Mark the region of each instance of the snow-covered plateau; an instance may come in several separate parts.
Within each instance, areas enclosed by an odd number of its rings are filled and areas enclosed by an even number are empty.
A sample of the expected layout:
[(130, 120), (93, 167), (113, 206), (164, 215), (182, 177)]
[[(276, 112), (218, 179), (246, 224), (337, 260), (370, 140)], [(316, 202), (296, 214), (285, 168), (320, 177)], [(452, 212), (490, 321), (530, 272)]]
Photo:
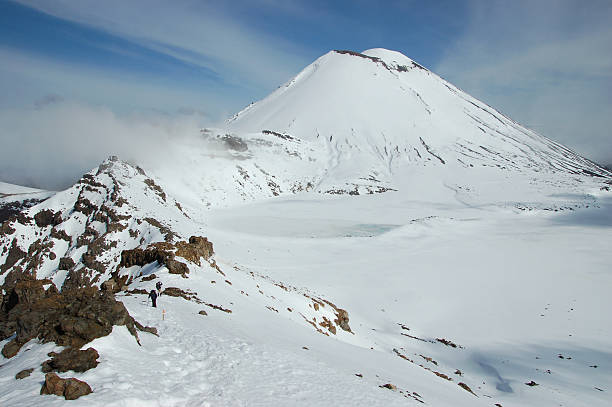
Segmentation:
[[(331, 50), (273, 93), (233, 116), (223, 128), (207, 129), (166, 147), (163, 158), (128, 163), (112, 156), (65, 191), (47, 192), (0, 183), (0, 281), (2, 288), (0, 324), (14, 318), (15, 329), (0, 340), (0, 406), (76, 405), (91, 406), (241, 406), (297, 405), (388, 406), (612, 406), (612, 232), (612, 173), (567, 148), (524, 127), (397, 52), (375, 48), (361, 53)], [(57, 395), (39, 395), (46, 378), (40, 364), (64, 348), (41, 337), (23, 336), (29, 316), (9, 313), (21, 300), (12, 288), (33, 277), (43, 281), (49, 297), (52, 287), (107, 286), (138, 323), (157, 329), (157, 335), (140, 331), (139, 343), (123, 324), (81, 347), (97, 349), (99, 365), (93, 369), (58, 373), (87, 382), (93, 392), (70, 402)], [(160, 280), (164, 291), (153, 308), (147, 294)], [(22, 379), (14, 377), (26, 369), (34, 369)], [(63, 323), (55, 328), (57, 336), (66, 332)]]

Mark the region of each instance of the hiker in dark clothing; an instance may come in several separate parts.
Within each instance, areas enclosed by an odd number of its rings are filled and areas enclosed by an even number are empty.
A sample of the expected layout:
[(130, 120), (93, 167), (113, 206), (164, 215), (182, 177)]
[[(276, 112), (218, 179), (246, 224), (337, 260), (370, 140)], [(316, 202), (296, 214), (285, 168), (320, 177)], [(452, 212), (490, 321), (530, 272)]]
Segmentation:
[(156, 307), (156, 304), (157, 294), (155, 290), (151, 290), (149, 294), (149, 298), (151, 299), (152, 303), (152, 307)]
[(158, 296), (161, 296), (161, 293), (162, 283), (163, 282), (159, 281), (156, 283), (156, 287)]

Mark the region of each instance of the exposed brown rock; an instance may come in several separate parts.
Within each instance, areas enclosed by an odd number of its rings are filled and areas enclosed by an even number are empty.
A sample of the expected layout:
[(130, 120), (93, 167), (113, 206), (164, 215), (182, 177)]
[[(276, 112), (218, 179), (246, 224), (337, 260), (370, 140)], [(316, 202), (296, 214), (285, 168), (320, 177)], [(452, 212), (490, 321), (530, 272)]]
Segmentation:
[(444, 338), (438, 338), (435, 340), (447, 346), (449, 346), (455, 348), (464, 348), (461, 346), (456, 344), (451, 341)]
[(148, 295), (148, 292), (144, 289), (133, 289), (128, 291), (129, 294), (133, 294)]
[(165, 264), (168, 269), (169, 273), (174, 274), (179, 274), (185, 277), (189, 272), (187, 265), (179, 261), (173, 259), (165, 261)]
[(17, 342), (14, 338), (4, 346), (1, 352), (4, 357), (8, 359), (9, 358), (11, 358), (16, 355), (24, 344), (24, 343)]
[(153, 218), (149, 217), (142, 219), (151, 225), (158, 228), (159, 229), (161, 233), (165, 235), (164, 237), (166, 242), (170, 242), (173, 241), (176, 236), (176, 234), (169, 228), (163, 225), (157, 220)]
[(461, 381), (458, 385), (467, 391), (476, 396), (476, 395), (471, 389), (468, 385), (462, 382)]
[(185, 299), (189, 301), (192, 300), (199, 300), (197, 297), (197, 293), (188, 292), (176, 287), (166, 287), (162, 292), (163, 296), (164, 295), (175, 297), (180, 297)]
[[(24, 219), (28, 217), (22, 213), (26, 209), (36, 205), (45, 199), (26, 199), (28, 200), (7, 202), (0, 203), (0, 224), (4, 223), (8, 224), (11, 223), (19, 218)], [(6, 195), (0, 194), (0, 198), (5, 197), (10, 195)], [(0, 235), (2, 235), (2, 228), (0, 228)]]
[(154, 274), (151, 274), (147, 276), (143, 276), (141, 280), (144, 281), (150, 281), (158, 277)]
[(3, 265), (0, 266), (0, 274), (2, 274), (15, 265), (17, 262), (26, 257), (27, 253), (20, 248), (15, 237), (12, 242), (9, 250), (8, 255)]
[(55, 226), (62, 222), (62, 217), (60, 212), (56, 213), (49, 209), (38, 212), (38, 213), (34, 215), (34, 219), (37, 226), (40, 227)]
[(74, 378), (66, 379), (65, 384), (64, 396), (66, 400), (74, 400), (82, 396), (92, 393), (92, 388), (85, 382)]
[(94, 229), (88, 226), (82, 234), (77, 237), (77, 247), (88, 245), (93, 241), (99, 237), (99, 233)]
[(47, 394), (51, 394), (59, 396), (63, 396), (67, 400), (74, 400), (82, 396), (92, 393), (91, 387), (85, 382), (74, 378), (62, 379), (54, 373), (47, 373), (45, 376), (45, 381), (40, 392), (41, 395)]
[(213, 244), (205, 237), (193, 236), (189, 238), (189, 242), (181, 241), (174, 244), (167, 242), (163, 242), (151, 244), (145, 249), (138, 248), (129, 250), (122, 251), (119, 267), (143, 266), (156, 261), (161, 265), (167, 266), (169, 272), (173, 274), (179, 274), (185, 277), (189, 273), (189, 269), (186, 264), (175, 259), (175, 256), (180, 256), (193, 263), (201, 265), (200, 258), (207, 260), (213, 255)]
[(45, 381), (41, 389), (40, 393), (41, 395), (48, 394), (52, 394), (60, 396), (63, 396), (65, 387), (64, 379), (62, 379), (54, 373), (47, 373), (45, 376)]
[(343, 309), (338, 308), (336, 309), (337, 313), (337, 318), (335, 321), (338, 326), (345, 331), (350, 332), (351, 332), (351, 329), (348, 323), (349, 322), (349, 318), (348, 313), (347, 311)]
[(158, 185), (157, 185), (152, 179), (148, 178), (144, 180), (144, 183), (150, 188), (165, 202), (166, 202), (166, 195), (162, 188)]
[(119, 292), (121, 288), (113, 278), (111, 278), (106, 281), (104, 281), (101, 285), (101, 289), (105, 291), (109, 291), (110, 292), (115, 293)]
[(323, 317), (323, 321), (318, 324), (323, 327), (328, 329), (328, 331), (335, 335), (337, 331), (336, 328), (336, 326), (332, 324), (332, 323), (329, 319), (324, 316)]
[(25, 369), (21, 371), (16, 374), (15, 379), (19, 380), (30, 376), (34, 369), (32, 368), (28, 368), (30, 369)]
[(27, 255), (25, 260), (27, 261), (24, 267), (24, 272), (33, 276), (35, 276), (37, 271), (40, 266), (49, 256), (51, 248), (54, 246), (54, 241), (46, 239), (38, 239), (29, 246)]
[[(101, 291), (94, 287), (68, 289), (64, 287), (61, 293), (49, 281), (33, 280), (18, 281), (14, 287), (2, 287), (9, 293), (3, 300), (0, 316), (0, 340), (5, 339), (15, 333), (16, 337), (3, 348), (2, 353), (6, 358), (14, 356), (22, 345), (31, 339), (38, 338), (43, 342), (54, 342), (61, 346), (68, 346), (77, 349), (96, 338), (108, 335), (114, 325), (125, 325), (138, 342), (137, 329), (144, 330), (146, 329), (131, 317), (122, 302), (116, 301), (111, 292)], [(45, 292), (43, 284), (51, 284)], [(154, 328), (146, 331), (153, 332)]]
[(440, 372), (434, 371), (432, 372), (437, 376), (449, 381), (452, 381), (452, 378), (451, 378), (445, 374)]
[(87, 199), (82, 197), (80, 194), (74, 206), (74, 210), (78, 212), (80, 212), (86, 215), (87, 216), (91, 215), (97, 208), (96, 206)]
[(336, 314), (336, 319), (333, 321), (342, 329), (348, 332), (353, 333), (349, 325), (349, 316), (347, 311), (343, 309), (338, 307), (334, 304), (327, 300), (322, 300), (329, 305), (335, 310)]
[(128, 268), (134, 266), (143, 266), (156, 261), (160, 264), (164, 264), (169, 259), (173, 257), (171, 252), (155, 248), (140, 249), (136, 248), (137, 249), (126, 250), (122, 251), (121, 256), (120, 267), (124, 267)]
[(82, 287), (87, 287), (92, 285), (92, 280), (91, 271), (89, 271), (85, 268), (82, 267), (77, 270), (72, 268), (70, 269), (66, 278), (63, 283), (62, 287), (62, 291), (66, 291), (78, 289)]
[(176, 251), (176, 255), (182, 257), (191, 262), (200, 265), (200, 258), (207, 260), (214, 254), (213, 245), (206, 237), (196, 236), (191, 236), (188, 243), (181, 241), (176, 244), (177, 249)]
[(72, 269), (75, 265), (75, 263), (73, 259), (68, 257), (61, 257), (60, 260), (58, 267), (59, 270), (68, 270)]
[(381, 385), (378, 387), (385, 388), (386, 388), (390, 390), (395, 391), (397, 390), (397, 388), (394, 384), (388, 383), (387, 384)]
[(11, 222), (10, 220), (6, 220), (0, 224), (0, 236), (5, 236), (13, 234), (16, 230), (10, 226)]
[(52, 352), (48, 354), (52, 358), (42, 363), (42, 371), (45, 373), (54, 371), (57, 372), (64, 372), (68, 371), (83, 372), (96, 367), (98, 363), (97, 359), (99, 355), (95, 349), (90, 347), (86, 350), (82, 350), (70, 348), (66, 349), (59, 353)]

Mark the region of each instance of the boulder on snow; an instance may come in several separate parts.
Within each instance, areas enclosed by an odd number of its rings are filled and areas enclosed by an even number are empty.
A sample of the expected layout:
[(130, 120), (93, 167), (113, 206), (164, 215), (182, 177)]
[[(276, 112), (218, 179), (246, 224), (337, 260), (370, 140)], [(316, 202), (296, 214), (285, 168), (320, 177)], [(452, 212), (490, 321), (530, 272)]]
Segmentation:
[(25, 369), (19, 372), (15, 375), (15, 379), (19, 380), (28, 377), (32, 373), (34, 369), (32, 368), (28, 368), (30, 369)]
[(99, 354), (95, 349), (90, 347), (86, 350), (82, 350), (70, 348), (66, 349), (59, 353), (53, 352), (49, 352), (50, 359), (42, 363), (42, 371), (45, 373), (54, 371), (59, 372), (73, 371), (78, 372), (84, 372), (97, 366)]
[(47, 373), (45, 376), (45, 381), (40, 391), (40, 395), (51, 394), (63, 397), (67, 400), (74, 400), (82, 396), (92, 393), (91, 387), (85, 382), (74, 378), (62, 379), (54, 373)]

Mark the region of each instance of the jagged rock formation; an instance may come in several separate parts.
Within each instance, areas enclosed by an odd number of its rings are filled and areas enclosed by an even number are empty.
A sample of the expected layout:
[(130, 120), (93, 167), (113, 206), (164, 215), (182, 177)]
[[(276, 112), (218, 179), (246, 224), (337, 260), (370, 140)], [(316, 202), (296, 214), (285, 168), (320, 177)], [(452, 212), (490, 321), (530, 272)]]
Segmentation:
[(152, 213), (168, 213), (181, 219), (189, 220), (179, 203), (166, 195), (162, 188), (141, 169), (111, 158), (95, 170), (85, 175), (71, 188), (57, 194), (48, 200), (25, 210), (9, 218), (0, 229), (0, 282), (6, 282), (12, 285), (22, 278), (50, 278), (56, 286), (72, 288), (91, 285), (100, 286), (105, 281), (113, 277), (120, 290), (130, 278), (138, 277), (123, 269), (130, 255), (125, 255), (122, 265), (121, 252), (133, 250), (132, 260), (139, 249), (151, 255), (149, 246), (156, 243), (160, 262), (166, 265), (171, 272), (184, 275), (189, 272), (188, 267), (173, 256), (182, 257), (199, 265), (202, 257), (206, 260), (212, 256), (212, 244), (204, 238), (193, 237), (191, 241), (179, 241), (175, 232), (162, 222), (152, 217)]
[[(146, 328), (132, 318), (121, 302), (116, 301), (111, 293), (102, 291), (95, 287), (85, 287), (59, 292), (53, 283), (48, 280), (20, 280), (12, 287), (4, 285), (1, 290), (7, 293), (3, 296), (0, 311), (0, 339), (4, 340), (14, 334), (15, 338), (8, 342), (2, 349), (3, 356), (10, 358), (18, 353), (23, 344), (34, 338), (38, 338), (43, 342), (53, 342), (61, 346), (66, 346), (77, 349), (96, 338), (108, 335), (114, 325), (125, 325), (138, 342), (138, 330), (156, 333), (155, 328)], [(59, 358), (61, 360), (74, 354), (69, 352)]]
[(183, 258), (199, 266), (201, 265), (200, 259), (208, 260), (213, 254), (213, 244), (205, 237), (191, 236), (188, 242), (180, 241), (175, 244), (166, 242), (154, 243), (145, 249), (135, 249), (122, 251), (121, 256), (121, 260), (118, 267), (123, 267), (127, 268), (135, 266), (144, 266), (155, 261), (160, 265), (166, 266), (170, 274), (179, 274), (184, 277), (190, 272), (186, 264), (175, 259), (176, 256)]

